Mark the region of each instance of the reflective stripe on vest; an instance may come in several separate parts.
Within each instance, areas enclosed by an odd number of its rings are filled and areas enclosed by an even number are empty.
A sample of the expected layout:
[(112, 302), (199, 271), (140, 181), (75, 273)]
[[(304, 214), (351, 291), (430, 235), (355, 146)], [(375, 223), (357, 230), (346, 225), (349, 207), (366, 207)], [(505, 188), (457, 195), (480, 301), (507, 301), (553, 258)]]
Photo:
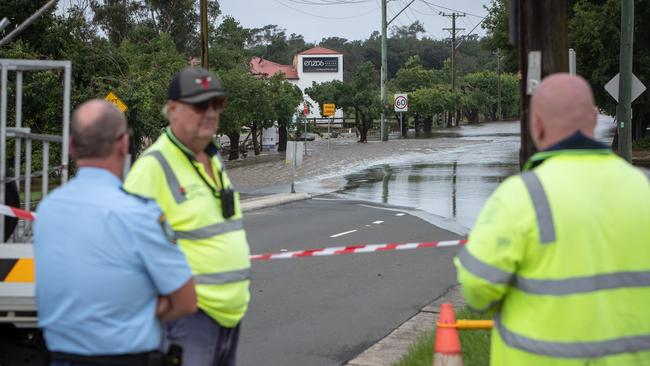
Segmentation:
[(164, 172), (167, 183), (176, 203), (178, 204), (184, 202), (186, 199), (182, 188), (171, 167), (160, 151), (151, 151), (145, 155), (150, 155), (154, 157), (159, 163)]
[(196, 229), (187, 231), (176, 231), (175, 234), (178, 239), (182, 239), (197, 240), (206, 239), (217, 235), (224, 234), (229, 232), (238, 230), (243, 229), (243, 222), (240, 218), (239, 220), (226, 221), (210, 225)]
[(536, 215), (538, 228), (540, 236), (540, 244), (546, 244), (551, 243), (556, 241), (556, 235), (551, 211), (547, 196), (537, 175), (534, 171), (524, 172), (521, 176), (532, 200)]
[(650, 287), (650, 271), (636, 271), (618, 272), (589, 276), (560, 279), (530, 279), (513, 274), (485, 263), (470, 254), (466, 247), (457, 256), (463, 267), (476, 276), (492, 283), (505, 285), (510, 284), (519, 290), (530, 294), (556, 296), (571, 295), (581, 293), (595, 292), (602, 290), (635, 287)]
[(481, 261), (469, 253), (469, 252), (465, 246), (458, 255), (458, 258), (464, 268), (476, 276), (495, 284), (508, 284), (512, 281), (513, 273), (510, 273), (489, 265)]
[(510, 346), (516, 348), (537, 354), (555, 357), (574, 358), (591, 358), (624, 353), (646, 351), (650, 348), (650, 334), (623, 337), (612, 339), (599, 341), (567, 342), (556, 342), (539, 340), (521, 335), (506, 328), (501, 319), (501, 313), (495, 314), (495, 324), (503, 341)]
[(234, 271), (215, 273), (195, 275), (194, 278), (195, 284), (200, 285), (215, 285), (241, 281), (245, 280), (250, 279), (250, 268)]

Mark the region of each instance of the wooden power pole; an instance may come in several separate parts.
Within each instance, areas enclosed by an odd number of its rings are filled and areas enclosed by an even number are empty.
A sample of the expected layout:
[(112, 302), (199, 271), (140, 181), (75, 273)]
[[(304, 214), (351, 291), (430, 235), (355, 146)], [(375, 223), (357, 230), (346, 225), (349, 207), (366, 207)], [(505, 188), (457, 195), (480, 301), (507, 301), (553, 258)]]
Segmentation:
[[(511, 0), (512, 4), (510, 16), (519, 20), (517, 37), (519, 54), (520, 78), (520, 107), (521, 131), (520, 168), (536, 151), (529, 130), (529, 109), (530, 95), (528, 91), (529, 76), (540, 75), (540, 79), (535, 82), (540, 82), (542, 78), (550, 74), (560, 72), (568, 72), (568, 2), (564, 0)], [(540, 62), (533, 64), (529, 71), (529, 54), (535, 51), (541, 52)], [(535, 60), (535, 53), (531, 59)], [(512, 14), (513, 10), (517, 14)]]
[[(456, 87), (456, 56), (455, 58), (456, 50), (456, 35), (458, 31), (464, 30), (464, 28), (456, 28), (456, 18), (466, 16), (462, 13), (453, 12), (449, 14), (441, 12), (439, 14), (446, 17), (450, 17), (452, 20), (452, 28), (443, 28), (443, 30), (450, 31), (451, 35), (451, 81), (452, 91), (455, 91)], [(456, 121), (455, 124), (458, 125), (459, 121)]]
[(201, 34), (201, 45), (202, 43), (201, 52), (201, 64), (203, 68), (207, 70), (209, 62), (208, 61), (208, 30), (207, 7), (207, 0), (200, 0)]

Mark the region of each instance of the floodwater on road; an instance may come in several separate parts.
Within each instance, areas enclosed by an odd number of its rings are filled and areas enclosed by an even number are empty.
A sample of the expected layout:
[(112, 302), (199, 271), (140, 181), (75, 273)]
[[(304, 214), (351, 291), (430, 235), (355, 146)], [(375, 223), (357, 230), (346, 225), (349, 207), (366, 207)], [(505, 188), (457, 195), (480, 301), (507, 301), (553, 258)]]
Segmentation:
[[(341, 195), (346, 198), (362, 200), (416, 208), (460, 225), (465, 228), (471, 228), (486, 200), (501, 182), (508, 177), (519, 172), (518, 153), (520, 145), (520, 128), (519, 121), (513, 122), (497, 122), (474, 126), (464, 126), (459, 128), (436, 130), (434, 136), (458, 138), (460, 140), (475, 140), (480, 142), (469, 146), (463, 144), (457, 148), (435, 152), (417, 161), (376, 165), (359, 172), (345, 175), (346, 183)], [(607, 143), (611, 142), (614, 129), (611, 117), (600, 115), (596, 135), (597, 139)]]

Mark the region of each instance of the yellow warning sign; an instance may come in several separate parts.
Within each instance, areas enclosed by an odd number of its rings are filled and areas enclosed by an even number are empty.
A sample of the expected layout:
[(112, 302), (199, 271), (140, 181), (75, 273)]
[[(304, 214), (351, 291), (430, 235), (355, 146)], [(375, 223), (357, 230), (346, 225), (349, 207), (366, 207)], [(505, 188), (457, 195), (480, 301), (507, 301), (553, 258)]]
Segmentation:
[(335, 104), (323, 104), (323, 116), (328, 117), (333, 116), (335, 113)]
[(106, 95), (105, 100), (106, 100), (116, 105), (121, 112), (125, 112), (126, 111), (128, 107), (127, 106), (116, 94), (111, 91)]

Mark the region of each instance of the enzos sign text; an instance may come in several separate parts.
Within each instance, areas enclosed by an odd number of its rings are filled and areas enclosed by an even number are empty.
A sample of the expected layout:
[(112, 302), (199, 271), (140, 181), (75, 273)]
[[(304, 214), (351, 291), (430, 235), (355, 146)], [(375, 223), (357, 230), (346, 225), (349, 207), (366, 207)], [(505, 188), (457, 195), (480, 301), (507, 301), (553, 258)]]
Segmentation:
[(338, 72), (338, 57), (303, 57), (302, 62), (303, 72)]

